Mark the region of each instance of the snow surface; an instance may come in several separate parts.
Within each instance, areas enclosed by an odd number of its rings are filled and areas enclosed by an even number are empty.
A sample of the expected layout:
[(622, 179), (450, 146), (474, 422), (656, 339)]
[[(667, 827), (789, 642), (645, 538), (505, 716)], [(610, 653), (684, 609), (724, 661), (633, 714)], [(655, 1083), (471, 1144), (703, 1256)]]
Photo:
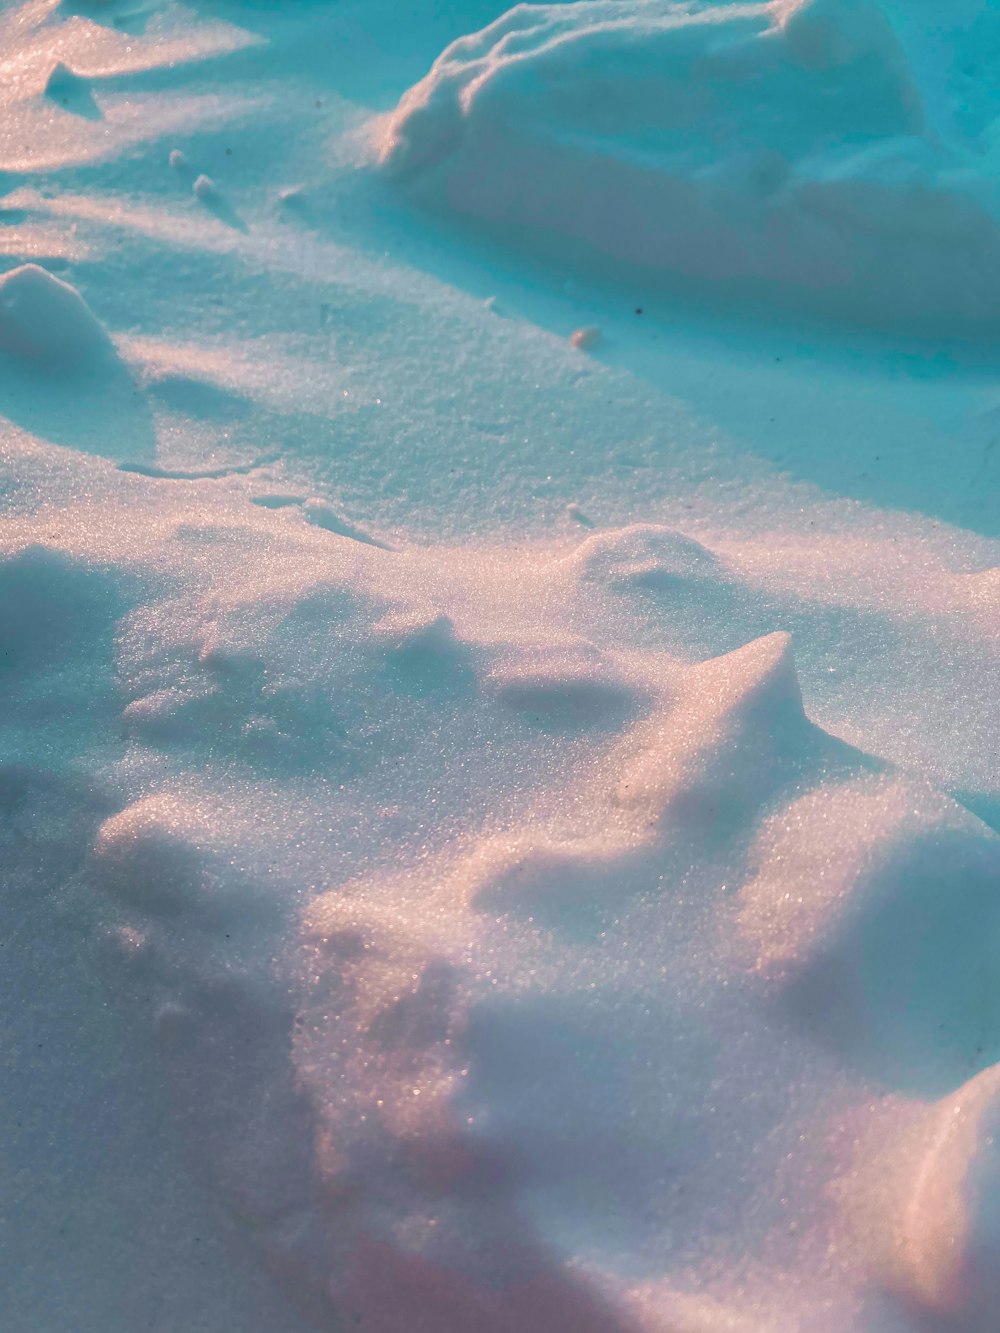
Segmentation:
[[(543, 234), (550, 247), (582, 246), (583, 263), (604, 255), (640, 270), (644, 280), (727, 301), (746, 301), (899, 328), (997, 333), (1000, 305), (1000, 193), (997, 182), (1000, 118), (964, 126), (961, 136), (943, 137), (930, 110), (931, 95), (893, 26), (894, 11), (918, 24), (936, 7), (863, 0), (773, 0), (769, 3), (679, 4), (669, 0), (587, 0), (583, 3), (518, 5), (483, 31), (453, 43), (404, 99), (386, 127), (382, 161), (426, 200), (511, 229)], [(961, 57), (996, 58), (1000, 30), (994, 6), (979, 17), (989, 41), (984, 54), (979, 31), (964, 33)]]
[(582, 0), (564, 5), (295, 3), (18, 0), (0, 9), (0, 598), (2, 915), (0, 989), (0, 1328), (5, 1333), (342, 1333), (995, 1333), (1000, 1271), (1000, 745), (1000, 391), (996, 371), (995, 4), (831, 0), (763, 5)]

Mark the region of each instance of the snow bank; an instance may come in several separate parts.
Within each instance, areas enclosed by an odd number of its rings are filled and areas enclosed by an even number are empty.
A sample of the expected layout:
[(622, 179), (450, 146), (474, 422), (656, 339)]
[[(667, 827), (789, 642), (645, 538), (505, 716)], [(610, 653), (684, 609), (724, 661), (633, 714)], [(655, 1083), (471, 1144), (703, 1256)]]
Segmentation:
[[(784, 1298), (756, 1285), (748, 1311), (733, 1298), (731, 1273), (715, 1290), (687, 1292), (679, 1274), (698, 1270), (688, 1238), (723, 1229), (741, 1264), (812, 1208), (815, 1161), (829, 1152), (828, 1099), (885, 1086), (920, 1099), (943, 1097), (1000, 1056), (1000, 839), (948, 798), (833, 738), (808, 717), (787, 633), (772, 632), (700, 662), (644, 645), (637, 625), (649, 600), (669, 616), (695, 598), (725, 620), (747, 591), (732, 561), (693, 536), (653, 523), (602, 531), (530, 557), (385, 548), (314, 523), (296, 508), (247, 507), (224, 521), (199, 522), (183, 509), (100, 540), (136, 542), (156, 585), (119, 617), (115, 637), (121, 727), (142, 767), (172, 772), (104, 818), (94, 835), (86, 881), (107, 907), (106, 974), (154, 1038), (190, 1148), (234, 1216), (249, 1224), (268, 1265), (319, 1319), (345, 1318), (380, 1333), (585, 1329), (591, 1333), (786, 1328)], [(973, 1256), (993, 1242), (969, 1166), (924, 1137), (917, 1152), (931, 1182), (902, 1207), (896, 1257), (906, 1302), (957, 1315), (960, 1333), (978, 1333), (993, 1269)], [(795, 1232), (790, 1267), (812, 1271), (851, 1224), (835, 1214)], [(961, 1250), (945, 1262), (938, 1243), (939, 1194), (963, 1224)], [(854, 1256), (839, 1289), (876, 1290), (883, 1276)], [(615, 647), (601, 646), (586, 624), (605, 625), (611, 603), (623, 619)], [(829, 1327), (819, 1298), (800, 1309), (803, 1330)], [(348, 835), (365, 850), (345, 859), (338, 845)], [(835, 1327), (868, 1328), (846, 1312)]]
[(663, 0), (584, 0), (575, 4), (519, 5), (483, 31), (453, 43), (401, 102), (385, 130), (382, 164), (427, 204), (485, 221), (500, 233), (564, 256), (575, 253), (638, 269), (640, 281), (706, 297), (923, 331), (997, 331), (1000, 321), (1000, 216), (994, 128), (976, 123), (959, 143), (941, 136), (934, 96), (892, 25), (900, 20), (887, 0), (774, 0), (770, 3), (675, 3)]
[[(840, 1060), (899, 1086), (953, 1086), (964, 1070), (996, 1058), (1000, 994), (992, 984), (1000, 945), (1000, 840), (951, 802), (870, 772), (871, 760), (834, 742), (806, 720), (785, 637), (778, 634), (671, 677), (649, 717), (634, 723), (585, 782), (573, 813), (520, 823), (473, 840), (465, 854), (335, 888), (314, 901), (303, 929), (307, 982), (294, 1061), (318, 1118), (316, 1166), (340, 1203), (330, 1226), (354, 1237), (344, 1277), (333, 1276), (333, 1300), (362, 1324), (389, 1331), (426, 1311), (427, 1330), (587, 1328), (625, 1333), (648, 1328), (742, 1328), (734, 1312), (708, 1304), (700, 1318), (666, 1282), (653, 1296), (622, 1276), (684, 1249), (675, 1229), (731, 1189), (733, 1140), (771, 1160), (783, 1111), (757, 1103), (724, 1129), (681, 1069), (710, 1082), (712, 1099), (752, 1054), (756, 1005), (770, 1006), (776, 986), (793, 1025), (836, 1047)], [(915, 1285), (947, 1286), (961, 1311), (980, 1310), (992, 1291), (992, 1232), (962, 1204), (969, 1234), (960, 1273), (937, 1278), (938, 1250), (922, 1238)], [(705, 991), (706, 976), (739, 953), (741, 936), (757, 945), (754, 985), (725, 1001)], [(680, 940), (713, 934), (717, 954), (686, 960)], [(937, 1166), (943, 1191), (962, 1191), (970, 1169)], [(658, 662), (636, 657), (630, 667), (655, 692)], [(973, 1262), (981, 1292), (962, 1287)], [(556, 1263), (570, 1253), (590, 1256), (586, 1265)], [(755, 1327), (785, 1327), (774, 1310)], [(938, 1212), (927, 1204), (926, 1221), (937, 1236)], [(979, 1333), (972, 1314), (956, 1328)], [(923, 1202), (910, 1211), (924, 1226)]]

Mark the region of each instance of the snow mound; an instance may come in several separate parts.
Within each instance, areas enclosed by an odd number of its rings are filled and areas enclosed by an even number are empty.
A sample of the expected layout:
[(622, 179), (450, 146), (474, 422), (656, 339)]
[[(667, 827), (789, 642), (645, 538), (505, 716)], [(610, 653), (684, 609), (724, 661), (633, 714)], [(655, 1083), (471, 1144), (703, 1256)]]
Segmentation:
[(793, 1018), (877, 1078), (926, 1093), (953, 1087), (972, 1069), (985, 1067), (1000, 1055), (1000, 841), (987, 827), (946, 799), (901, 778), (872, 775), (821, 786), (789, 804), (763, 825), (750, 852), (750, 864), (759, 867), (740, 891), (740, 929), (755, 948), (755, 968), (769, 987), (778, 987)]
[(162, 793), (138, 800), (101, 824), (95, 841), (93, 873), (102, 886), (125, 909), (139, 909), (150, 919), (184, 918), (231, 925), (237, 917), (245, 924), (253, 914), (254, 896), (246, 877), (235, 873), (220, 850), (209, 819), (196, 806), (174, 795)]
[[(615, 1249), (614, 1232), (658, 1245), (659, 1211), (640, 1180), (668, 1169), (678, 1142), (698, 1139), (697, 1113), (678, 1107), (671, 1091), (677, 1056), (664, 965), (689, 872), (703, 879), (708, 910), (720, 898), (717, 877), (793, 777), (812, 784), (825, 770), (827, 756), (805, 716), (786, 637), (778, 633), (684, 672), (677, 692), (664, 691), (655, 660), (644, 663), (647, 690), (660, 698), (651, 718), (634, 722), (580, 793), (583, 811), (485, 832), (456, 857), (419, 861), (410, 873), (377, 875), (333, 888), (315, 899), (303, 919), (302, 999), (293, 1052), (299, 1081), (317, 1115), (316, 1168), (335, 1207), (328, 1220), (349, 1260), (331, 1268), (330, 1296), (349, 1318), (390, 1330), (412, 1304), (411, 1326), (436, 1330), (581, 1328), (619, 1333), (642, 1327), (640, 1293), (615, 1290), (601, 1264), (577, 1274), (550, 1250), (536, 1219), (572, 1216), (575, 1235), (592, 1237), (594, 1254)], [(660, 1293), (655, 1306), (691, 1329), (730, 1327), (721, 1309), (696, 1319), (681, 1299)], [(631, 1099), (648, 1097), (658, 1113), (620, 1133)], [(553, 678), (586, 659), (565, 649), (554, 655)], [(547, 1202), (539, 1213), (528, 1205), (520, 1180)], [(511, 689), (517, 673), (502, 667), (499, 678)], [(630, 981), (614, 959), (629, 959)], [(529, 654), (527, 680), (538, 678)]]
[(669, 0), (587, 0), (573, 4), (520, 5), (482, 31), (451, 44), (388, 121), (382, 149), (383, 166), (429, 206), (475, 217), (510, 238), (565, 256), (573, 251), (642, 272), (643, 280), (681, 291), (829, 318), (904, 328), (997, 331), (1000, 321), (1000, 207), (991, 134), (981, 127), (958, 144), (941, 136), (927, 115), (929, 94), (893, 27), (891, 9), (875, 0), (775, 0), (771, 3), (673, 3)]
[(49, 369), (66, 371), (92, 365), (113, 355), (113, 348), (106, 332), (77, 290), (38, 265), (26, 263), (0, 277), (0, 350), (29, 363), (40, 364)]
[(769, 786), (779, 782), (812, 747), (813, 729), (804, 715), (787, 634), (776, 633), (691, 669), (675, 709), (653, 717), (634, 737), (636, 757), (616, 792), (622, 805), (646, 810), (653, 819), (690, 831), (695, 826), (709, 839), (714, 829), (725, 830), (748, 807), (755, 806)]
[(720, 568), (717, 558), (703, 545), (690, 537), (654, 524), (635, 524), (599, 533), (581, 543), (565, 563), (580, 577), (618, 593), (637, 588), (662, 589), (675, 592), (686, 585), (717, 576)]
[(533, 727), (557, 733), (590, 728), (600, 730), (620, 731), (638, 710), (642, 702), (643, 691), (616, 668), (592, 643), (571, 642), (529, 646), (500, 655), (486, 675), (484, 686), (511, 712)]

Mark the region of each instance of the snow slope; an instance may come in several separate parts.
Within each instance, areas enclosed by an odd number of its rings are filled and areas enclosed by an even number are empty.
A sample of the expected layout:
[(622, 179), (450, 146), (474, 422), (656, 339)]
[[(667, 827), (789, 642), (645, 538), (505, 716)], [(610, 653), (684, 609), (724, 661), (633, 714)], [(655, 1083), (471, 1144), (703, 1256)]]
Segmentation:
[[(1000, 1040), (1000, 564), (996, 384), (982, 282), (932, 287), (929, 264), (958, 265), (951, 207), (987, 197), (985, 167), (953, 190), (939, 173), (986, 130), (991, 4), (931, 26), (927, 5), (685, 6), (592, 0), (499, 13), (500, 5), (26, 3), (1, 11), (0, 241), (0, 614), (3, 973), (0, 982), (0, 1321), (5, 1333), (363, 1329), (371, 1333), (991, 1333), (1000, 1265), (994, 1137)], [(921, 118), (899, 153), (931, 144), (919, 207), (879, 173), (894, 219), (925, 227), (927, 268), (882, 263), (868, 192), (840, 231), (841, 246), (937, 338), (841, 337), (791, 322), (791, 312), (874, 320), (851, 284), (828, 306), (782, 268), (790, 252), (808, 274), (809, 241), (786, 198), (784, 242), (722, 246), (729, 320), (666, 297), (675, 275), (649, 256), (626, 276), (546, 247), (495, 201), (523, 206), (528, 144), (538, 189), (563, 188), (558, 245), (598, 184), (593, 144), (632, 164), (638, 138), (676, 134), (694, 156), (760, 126), (790, 156), (794, 195), (821, 154), (844, 161), (849, 96), (878, 140), (916, 87)], [(671, 120), (665, 82), (719, 40), (711, 110)], [(718, 228), (745, 222), (760, 196), (726, 156)], [(477, 236), (454, 222), (471, 190), (488, 222), (518, 222)], [(449, 126), (459, 138), (435, 166), (408, 158)], [(392, 180), (378, 154), (414, 169)]]

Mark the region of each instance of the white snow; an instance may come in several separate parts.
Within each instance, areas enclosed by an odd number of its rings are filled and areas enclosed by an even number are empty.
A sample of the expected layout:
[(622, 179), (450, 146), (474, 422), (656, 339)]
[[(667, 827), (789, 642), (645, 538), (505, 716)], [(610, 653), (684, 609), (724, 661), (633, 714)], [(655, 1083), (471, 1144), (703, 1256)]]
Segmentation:
[(0, 279), (0, 351), (21, 359), (41, 363), (54, 368), (78, 366), (111, 354), (111, 346), (104, 330), (79, 294), (72, 286), (35, 264), (28, 263), (5, 273)]
[(992, 1067), (964, 1085), (930, 1117), (906, 1208), (902, 1252), (904, 1278), (928, 1307), (960, 1327), (984, 1333), (995, 1324), (997, 1300), (1000, 1295), (997, 1276), (1000, 1259), (1000, 1216), (997, 1205), (998, 1175), (997, 1148), (997, 1071)]
[[(596, 0), (557, 5), (325, 3), (18, 0), (0, 14), (0, 682), (0, 1330), (4, 1333), (340, 1333), (993, 1333), (1000, 1266), (997, 1088), (1000, 1054), (1000, 390), (996, 370), (995, 4), (847, 0), (763, 4)], [(64, 105), (45, 85), (57, 65), (80, 74)]]
[(604, 257), (638, 269), (642, 279), (685, 294), (902, 328), (996, 335), (1000, 293), (1000, 196), (997, 191), (993, 124), (978, 126), (959, 145), (942, 142), (929, 115), (927, 94), (893, 27), (893, 7), (874, 0), (774, 0), (770, 3), (676, 3), (672, 0), (587, 0), (568, 4), (519, 5), (482, 32), (455, 42), (402, 100), (385, 128), (383, 162), (427, 203), (471, 215), (516, 240), (528, 232), (547, 252), (575, 256), (592, 267)]

